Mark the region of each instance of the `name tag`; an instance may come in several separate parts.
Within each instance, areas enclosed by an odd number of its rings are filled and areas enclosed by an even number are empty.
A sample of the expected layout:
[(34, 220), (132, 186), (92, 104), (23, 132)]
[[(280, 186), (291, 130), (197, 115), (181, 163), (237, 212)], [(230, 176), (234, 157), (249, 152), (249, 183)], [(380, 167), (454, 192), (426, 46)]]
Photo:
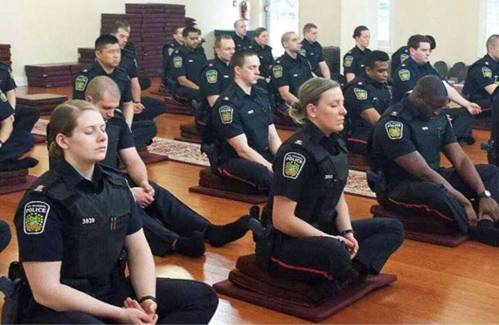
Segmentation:
[(223, 75), (224, 78), (229, 78), (231, 76), (227, 75)]
[(187, 61), (191, 63), (195, 61), (191, 59), (189, 59), (189, 60)]
[(248, 110), (248, 114), (253, 114), (254, 112), (254, 110), (250, 110), (249, 112)]
[(298, 77), (300, 75), (298, 74), (293, 74), (293, 77)]
[(423, 131), (427, 131), (429, 128), (427, 126), (423, 126), (422, 129)]
[(334, 175), (325, 175), (324, 179), (328, 180), (329, 179), (333, 179), (334, 177)]
[(89, 218), (82, 218), (82, 224), (85, 225), (90, 224), (94, 224), (95, 222), (95, 218), (91, 217), (87, 217)]

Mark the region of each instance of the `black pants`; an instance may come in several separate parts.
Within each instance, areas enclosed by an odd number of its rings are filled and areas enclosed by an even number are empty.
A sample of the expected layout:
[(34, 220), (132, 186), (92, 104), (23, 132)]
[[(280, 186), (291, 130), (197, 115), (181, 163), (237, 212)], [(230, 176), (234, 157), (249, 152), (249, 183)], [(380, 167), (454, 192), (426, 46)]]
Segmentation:
[[(457, 230), (464, 234), (468, 233), (468, 222), (463, 208), (451, 194), (447, 190), (443, 185), (432, 182), (424, 181), (405, 181), (393, 186), (389, 186), (388, 198), (385, 204), (388, 208), (402, 213), (421, 214), (426, 218), (433, 218), (443, 224), (452, 230)], [(499, 200), (499, 169), (493, 165), (477, 165), (476, 168), (485, 186), (491, 193), (493, 198), (497, 201)], [(459, 176), (453, 168), (442, 169), (440, 173), (455, 189), (459, 191), (468, 198), (473, 198), (477, 195)]]
[(153, 120), (139, 120), (137, 121), (133, 120), (131, 130), (133, 135), (136, 148), (141, 148), (145, 146), (150, 143), (157, 133), (157, 128)]
[(18, 105), (15, 111), (15, 119), (12, 132), (10, 136), (0, 149), (0, 161), (9, 161), (16, 160), (33, 147), (35, 141), (31, 131), (34, 125), (41, 115), (37, 109), (28, 106)]
[[(210, 320), (215, 312), (218, 305), (218, 297), (211, 287), (203, 283), (189, 280), (158, 278), (156, 289), (158, 324), (207, 324)], [(39, 324), (93, 324), (116, 323), (116, 321), (101, 319), (91, 315), (80, 312), (59, 312), (37, 304), (31, 316), (24, 323)], [(133, 289), (129, 281), (125, 281), (106, 302), (121, 307), (125, 299), (129, 297), (137, 299)]]
[(9, 243), (11, 239), (11, 234), (9, 226), (7, 223), (1, 220), (0, 221), (0, 252), (4, 250), (7, 246)]
[(156, 117), (166, 112), (165, 109), (165, 105), (164, 101), (161, 101), (151, 97), (142, 97), (141, 102), (145, 108), (141, 113), (134, 115), (134, 121), (154, 120)]
[[(280, 240), (275, 240), (270, 268), (278, 275), (291, 280), (310, 281), (324, 279), (332, 280), (344, 276), (353, 264), (345, 244), (336, 239), (323, 236), (299, 238), (291, 238), (283, 235)], [(355, 259), (367, 268), (370, 272), (375, 274), (379, 273), (390, 256), (403, 242), (404, 233), (402, 224), (396, 220), (385, 218), (376, 218), (352, 221), (352, 226), (359, 245), (359, 250)], [(333, 231), (331, 234), (336, 235)]]
[(200, 102), (202, 101), (202, 96), (200, 91), (201, 90), (184, 87), (178, 86), (173, 91), (175, 96), (182, 98), (186, 100), (190, 103), (193, 100)]
[[(167, 190), (153, 182), (149, 182), (155, 191), (154, 202), (149, 206), (144, 209), (139, 209), (139, 213), (141, 213), (143, 218), (145, 236), (149, 244), (154, 255), (159, 256), (163, 256), (172, 251), (172, 243), (180, 237), (178, 236), (191, 237), (194, 231), (203, 232), (205, 231), (210, 222), (187, 206)], [(136, 186), (131, 179), (127, 177), (131, 187)]]
[(217, 167), (218, 172), (224, 177), (235, 179), (248, 184), (254, 187), (258, 190), (264, 192), (269, 190), (272, 182), (272, 174), (266, 167), (259, 163), (240, 158), (233, 158)]
[(472, 136), (473, 118), (465, 108), (451, 108), (453, 109), (448, 108), (443, 110), (442, 112), (447, 115), (450, 119), (453, 126), (454, 132), (458, 140), (464, 140)]

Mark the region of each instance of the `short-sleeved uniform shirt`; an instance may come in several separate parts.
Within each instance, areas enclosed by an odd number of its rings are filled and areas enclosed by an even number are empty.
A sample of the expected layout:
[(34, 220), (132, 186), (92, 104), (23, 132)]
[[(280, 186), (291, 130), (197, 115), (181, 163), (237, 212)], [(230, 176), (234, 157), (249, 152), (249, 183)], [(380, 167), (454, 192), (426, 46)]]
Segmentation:
[(470, 101), (477, 102), (484, 104), (488, 102), (488, 107), (492, 107), (492, 97), (484, 88), (489, 85), (495, 84), (499, 84), (499, 62), (492, 59), (489, 55), (486, 55), (474, 63), (469, 67), (466, 79), (464, 84), (463, 93)]
[(233, 74), (228, 64), (222, 61), (217, 57), (216, 59), (210, 60), (203, 70), (200, 85), (200, 89), (203, 96), (205, 98), (209, 96), (219, 95), (232, 83), (233, 79)]
[[(19, 248), (19, 258), (21, 262), (40, 261), (38, 262), (64, 261), (66, 243), (69, 239), (64, 227), (68, 227), (68, 218), (71, 218), (60, 204), (47, 196), (47, 194), (36, 189), (32, 189), (26, 193), (19, 206), (14, 220), (16, 225)], [(70, 187), (75, 189), (76, 193), (95, 193), (97, 196), (102, 187), (102, 179), (106, 176), (102, 169), (103, 167), (96, 165), (92, 181), (86, 180), (70, 165), (64, 161), (56, 166), (56, 171), (61, 174), (66, 184)], [(133, 197), (130, 192), (130, 202), (132, 209), (132, 213), (127, 228), (127, 234), (129, 235), (139, 231), (142, 227), (142, 221), (136, 209), (136, 205), (133, 200)], [(104, 205), (106, 201), (104, 197), (102, 201)]]
[(316, 71), (318, 67), (319, 63), (325, 61), (321, 44), (318, 42), (311, 43), (305, 39), (303, 39), (301, 43), (302, 47), (300, 51), (302, 55), (304, 55), (308, 60), (310, 64), (312, 71)]
[(171, 71), (169, 76), (176, 81), (178, 77), (183, 76), (194, 83), (199, 86), (201, 81), (201, 74), (202, 70), (207, 63), (207, 59), (203, 48), (199, 47), (194, 49), (189, 48), (183, 45), (172, 54), (171, 59)]
[(119, 67), (126, 71), (130, 79), (137, 78), (138, 76), (138, 64), (136, 58), (136, 54), (135, 49), (132, 43), (128, 42), (125, 47), (125, 48), (121, 50), (121, 58)]
[(394, 162), (396, 158), (409, 154), (416, 151), (420, 153), (430, 167), (436, 171), (440, 170), (440, 154), (443, 148), (447, 145), (457, 141), (451, 124), (446, 115), (442, 113), (429, 119), (420, 114), (419, 108), (413, 104), (406, 95), (402, 101), (388, 108), (374, 128), (374, 130), (369, 140), (371, 148), (369, 152), (369, 157), (375, 167), (383, 170), (389, 183), (394, 184), (407, 180), (419, 180), (415, 177), (407, 172), (401, 167)]
[(272, 47), (271, 47), (267, 45), (263, 46), (263, 47), (254, 42), (253, 45), (253, 51), (258, 55), (260, 62), (260, 75), (268, 79), (271, 75), (271, 70), (274, 60), (272, 52)]
[(16, 89), (16, 84), (12, 77), (11, 76), (8, 66), (2, 63), (0, 63), (0, 101), (3, 102), (7, 102), (7, 92), (11, 91)]
[(314, 77), (313, 76), (309, 61), (299, 53), (295, 59), (286, 53), (278, 58), (275, 62), (272, 68), (272, 80), (273, 84), (277, 90), (281, 87), (288, 86), (290, 91), (293, 95), (297, 96), (299, 87), (306, 81)]
[(350, 135), (362, 139), (367, 139), (371, 129), (371, 125), (361, 117), (362, 112), (373, 107), (380, 115), (391, 105), (391, 93), (386, 83), (380, 83), (371, 79), (366, 76), (359, 76), (351, 84), (347, 85), (344, 96), (345, 100), (345, 104), (348, 114), (347, 116), (350, 120)]
[(358, 76), (364, 74), (364, 66), (365, 68), (364, 58), (371, 50), (367, 48), (362, 50), (356, 46), (344, 55), (343, 60), (344, 75), (346, 76), (347, 73), (352, 73)]
[(235, 44), (235, 49), (237, 53), (237, 51), (246, 50), (253, 50), (253, 45), (251, 40), (248, 36), (240, 37), (236, 34), (234, 33), (232, 36), (233, 39)]
[(272, 156), (270, 152), (268, 138), (268, 128), (272, 123), (272, 111), (267, 92), (259, 87), (253, 86), (249, 95), (247, 94), (234, 82), (226, 89), (218, 99), (212, 112), (213, 129), (216, 137), (216, 144), (221, 154), (221, 163), (239, 156), (228, 142), (228, 140), (239, 135), (243, 134), (247, 137), (248, 145), (266, 159), (270, 161)]
[(85, 100), (85, 92), (87, 88), (89, 82), (94, 78), (98, 76), (106, 76), (111, 78), (117, 85), (119, 89), (121, 94), (120, 101), (120, 107), (125, 103), (132, 102), (133, 100), (131, 92), (131, 85), (130, 78), (125, 70), (119, 67), (115, 68), (111, 74), (107, 73), (98, 62), (95, 62), (93, 66), (89, 69), (85, 70), (76, 77), (73, 83), (73, 99), (78, 99)]
[(14, 110), (8, 102), (9, 101), (6, 101), (0, 100), (0, 122), (13, 115), (15, 112)]
[(412, 58), (408, 58), (397, 70), (394, 74), (392, 81), (392, 95), (393, 103), (400, 101), (407, 92), (413, 89), (419, 79), (427, 75), (434, 75), (440, 78), (440, 76), (436, 70), (432, 66), (429, 62), (423, 64), (419, 64), (415, 62)]
[(409, 54), (409, 50), (407, 46), (401, 46), (396, 52), (392, 54), (391, 59), (391, 68), (392, 78), (395, 71), (410, 57)]
[(162, 50), (163, 64), (163, 68), (165, 76), (168, 77), (172, 67), (171, 64), (171, 55), (183, 45), (174, 40), (173, 42), (168, 43), (163, 46)]

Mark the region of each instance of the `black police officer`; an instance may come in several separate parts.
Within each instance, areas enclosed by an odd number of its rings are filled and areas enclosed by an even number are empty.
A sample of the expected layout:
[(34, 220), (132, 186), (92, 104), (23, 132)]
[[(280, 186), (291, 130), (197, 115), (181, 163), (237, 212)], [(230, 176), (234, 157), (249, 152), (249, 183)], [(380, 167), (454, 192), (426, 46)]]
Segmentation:
[[(428, 75), (432, 75), (439, 76), (438, 72), (433, 68), (429, 62), (429, 57), (431, 53), (431, 44), (429, 39), (425, 36), (417, 34), (410, 37), (408, 41), (408, 45), (410, 57), (399, 68), (395, 73), (392, 82), (392, 97), (393, 103), (400, 101), (407, 92), (413, 89), (417, 81), (422, 77)], [(480, 106), (467, 100), (460, 95), (455, 88), (451, 87), (446, 81), (443, 81), (449, 95), (449, 99), (464, 108), (459, 108), (445, 109), (445, 114), (451, 118), (455, 133), (459, 141), (463, 141), (469, 144), (475, 142), (471, 135), (472, 125), (472, 116), (469, 114), (475, 115), (481, 112)]]
[[(496, 202), (499, 198), (499, 169), (492, 165), (479, 165), (475, 167), (470, 159), (458, 144), (451, 125), (445, 114), (441, 114), (449, 99), (446, 86), (438, 76), (430, 75), (419, 79), (412, 92), (401, 101), (387, 109), (374, 129), (369, 141), (369, 158), (375, 170), (381, 170), (386, 178), (386, 190), (383, 194), (379, 189), (377, 195), (383, 205), (401, 213), (412, 213), (425, 212), (425, 218), (431, 218), (428, 214), (441, 221), (449, 232), (456, 230), (464, 234), (470, 233), (475, 239), (494, 245), (499, 245), (499, 229), (490, 228), (494, 220), (499, 219), (499, 208)], [(440, 155), (442, 151), (452, 164), (454, 168), (441, 168), (440, 163)], [(473, 226), (478, 221), (478, 227)]]
[[(23, 323), (101, 323), (107, 322), (136, 323), (208, 323), (216, 309), (218, 298), (210, 287), (202, 283), (191, 281), (156, 278), (154, 261), (143, 232), (140, 218), (127, 182), (116, 170), (98, 164), (106, 155), (107, 139), (105, 121), (94, 106), (83, 101), (75, 100), (60, 105), (52, 112), (50, 127), (51, 141), (50, 154), (52, 159), (61, 161), (56, 167), (43, 174), (31, 190), (27, 192), (19, 205), (15, 218), (19, 247), (19, 255), (32, 295), (32, 306), (22, 320)], [(126, 261), (131, 277), (125, 278), (124, 271)]]
[[(392, 79), (394, 74), (394, 73), (400, 66), (402, 64), (410, 57), (409, 54), (409, 49), (407, 45), (403, 45), (405, 46), (400, 47), (397, 51), (392, 54), (391, 59), (391, 67)], [(426, 37), (430, 42), (430, 48), (432, 52), (436, 47), (436, 42), (434, 38), (430, 35), (426, 35)]]
[(183, 38), (182, 34), (183, 30), (183, 27), (178, 27), (174, 29), (173, 38), (172, 42), (166, 43), (168, 44), (163, 45), (162, 51), (163, 65), (163, 74), (164, 72), (163, 81), (164, 84), (167, 88), (172, 89), (174, 85), (168, 85), (168, 83), (174, 82), (169, 76), (171, 69), (171, 57), (173, 53), (183, 45)]
[(285, 103), (290, 105), (298, 101), (297, 96), (299, 87), (306, 81), (312, 78), (313, 74), (311, 70), (310, 64), (306, 58), (300, 54), (301, 44), (299, 41), (298, 35), (294, 32), (285, 32), (281, 38), (281, 43), (285, 50), (285, 52), (281, 57), (277, 58), (272, 68), (272, 84), (276, 89), (281, 100), (281, 103), (276, 103), (279, 105), (278, 109), (282, 111)]
[(234, 75), (234, 83), (227, 88), (218, 99), (212, 112), (213, 129), (216, 136), (215, 143), (220, 156), (218, 160), (212, 168), (216, 168), (220, 175), (242, 181), (251, 185), (263, 192), (269, 189), (272, 177), (271, 160), (282, 142), (272, 121), (272, 111), (266, 91), (256, 86), (259, 76), (259, 60), (255, 52), (242, 50), (233, 55), (230, 65)]
[[(314, 78), (304, 83), (299, 92), (299, 102), (294, 104), (290, 110), (290, 115), (303, 126), (280, 147), (273, 163), (274, 175), (270, 197), (263, 218), (264, 222), (272, 226), (270, 239), (273, 243), (270, 255), (269, 265), (274, 274), (286, 278), (311, 282), (318, 280), (333, 280), (339, 282), (361, 279), (365, 275), (379, 273), (389, 257), (403, 242), (403, 228), (399, 221), (382, 218), (359, 220), (351, 222), (347, 204), (343, 194), (348, 175), (347, 148), (337, 133), (342, 132), (346, 111), (343, 105), (343, 97), (339, 84), (331, 80), (320, 78)], [(258, 236), (257, 245), (261, 245)]]
[(168, 76), (175, 81), (175, 85), (172, 90), (174, 94), (180, 97), (188, 99), (189, 101), (196, 100), (201, 103), (201, 95), (199, 90), (199, 86), (201, 81), (201, 72), (207, 63), (207, 59), (203, 48), (199, 46), (201, 41), (200, 37), (201, 31), (194, 27), (185, 27), (182, 32), (184, 43), (181, 47), (172, 54), (171, 59), (171, 70)]
[(247, 21), (244, 19), (239, 19), (235, 21), (233, 25), (234, 29), (233, 39), (235, 43), (236, 49), (236, 51), (245, 50), (253, 50), (253, 45), (250, 38), (247, 35)]
[(268, 79), (271, 77), (271, 70), (274, 59), (272, 52), (272, 47), (268, 46), (269, 39), (269, 35), (267, 29), (262, 27), (258, 27), (260, 28), (255, 29), (253, 40), (253, 51), (258, 55), (260, 62), (260, 74), (263, 78)]
[(216, 101), (224, 90), (233, 82), (233, 74), (229, 66), (231, 58), (235, 52), (235, 45), (231, 35), (220, 35), (216, 37), (214, 46), (215, 52), (215, 59), (208, 61), (207, 65), (203, 70), (200, 85), (200, 90), (203, 98), (203, 102), (201, 110), (195, 117), (197, 126), (202, 135), (204, 143), (210, 143), (213, 139), (211, 120), (211, 113)]
[(305, 56), (308, 60), (310, 64), (311, 68), (314, 73), (319, 74), (323, 77), (327, 79), (331, 79), (331, 74), (328, 66), (324, 59), (323, 52), (321, 44), (317, 41), (318, 33), (318, 27), (314, 24), (308, 23), (304, 25), (303, 30), (304, 39), (302, 41), (301, 54)]
[(345, 93), (345, 107), (347, 107), (349, 123), (347, 133), (348, 134), (347, 143), (349, 151), (360, 154), (365, 155), (367, 142), (371, 129), (378, 121), (381, 114), (391, 105), (391, 94), (387, 85), (389, 66), (389, 57), (387, 53), (375, 50), (368, 53), (364, 58), (365, 66), (365, 74), (357, 77), (351, 83), (346, 86)]
[(361, 25), (362, 26), (357, 26), (354, 30), (353, 37), (356, 43), (355, 47), (345, 54), (343, 58), (343, 63), (344, 73), (347, 83), (351, 82), (354, 78), (364, 72), (364, 66), (363, 59), (366, 54), (370, 52), (370, 49), (368, 48), (370, 40), (370, 33), (369, 29), (365, 26)]

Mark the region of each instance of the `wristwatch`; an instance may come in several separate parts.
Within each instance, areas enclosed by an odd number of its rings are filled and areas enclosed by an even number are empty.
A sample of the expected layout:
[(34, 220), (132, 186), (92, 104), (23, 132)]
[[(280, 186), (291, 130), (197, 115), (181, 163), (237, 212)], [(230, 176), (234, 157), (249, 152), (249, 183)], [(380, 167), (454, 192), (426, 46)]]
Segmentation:
[(482, 192), (477, 194), (477, 198), (481, 199), (482, 198), (490, 198), (492, 197), (491, 193), (487, 190), (486, 189)]

